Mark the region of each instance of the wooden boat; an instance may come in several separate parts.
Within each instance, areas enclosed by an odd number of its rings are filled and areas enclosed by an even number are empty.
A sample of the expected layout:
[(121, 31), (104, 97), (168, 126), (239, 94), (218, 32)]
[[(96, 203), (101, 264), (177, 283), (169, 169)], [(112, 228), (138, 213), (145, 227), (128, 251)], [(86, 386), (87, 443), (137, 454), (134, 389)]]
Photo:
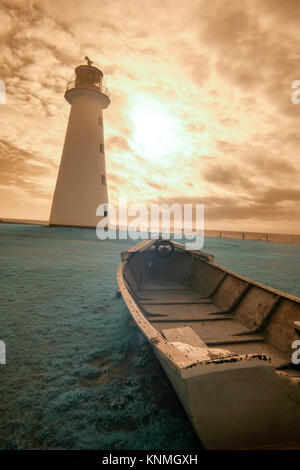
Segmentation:
[(183, 405), (205, 449), (220, 449), (283, 448), (300, 442), (300, 367), (292, 363), (292, 343), (300, 337), (300, 299), (240, 276), (214, 263), (214, 257), (201, 251), (188, 251), (179, 243), (153, 240), (146, 240), (122, 253), (122, 261), (117, 274), (120, 291), (134, 320), (149, 341)]

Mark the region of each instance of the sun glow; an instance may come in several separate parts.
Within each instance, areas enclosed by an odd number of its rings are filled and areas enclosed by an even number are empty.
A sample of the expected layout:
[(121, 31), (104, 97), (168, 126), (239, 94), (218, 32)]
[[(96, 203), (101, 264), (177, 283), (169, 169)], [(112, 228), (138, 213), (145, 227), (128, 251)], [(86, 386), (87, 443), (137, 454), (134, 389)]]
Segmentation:
[(131, 144), (134, 151), (142, 157), (150, 161), (157, 162), (164, 166), (171, 164), (175, 156), (184, 149), (184, 139), (180, 122), (178, 118), (172, 114), (169, 108), (165, 105), (156, 100), (147, 97), (143, 97), (134, 101), (130, 111), (130, 118), (133, 123), (133, 135)]

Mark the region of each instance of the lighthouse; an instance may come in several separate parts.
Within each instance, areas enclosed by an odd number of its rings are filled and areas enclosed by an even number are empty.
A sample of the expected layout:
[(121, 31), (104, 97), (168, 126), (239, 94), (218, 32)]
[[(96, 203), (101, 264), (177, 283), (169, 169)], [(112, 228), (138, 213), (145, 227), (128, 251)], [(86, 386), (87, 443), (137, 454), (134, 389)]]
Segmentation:
[(50, 214), (49, 225), (60, 226), (95, 227), (100, 218), (96, 216), (97, 205), (108, 203), (103, 123), (103, 109), (107, 108), (110, 103), (109, 91), (102, 85), (103, 73), (97, 67), (93, 66), (89, 58), (85, 57), (87, 64), (77, 66), (75, 70), (75, 80), (68, 82), (64, 97), (71, 106), (58, 175)]

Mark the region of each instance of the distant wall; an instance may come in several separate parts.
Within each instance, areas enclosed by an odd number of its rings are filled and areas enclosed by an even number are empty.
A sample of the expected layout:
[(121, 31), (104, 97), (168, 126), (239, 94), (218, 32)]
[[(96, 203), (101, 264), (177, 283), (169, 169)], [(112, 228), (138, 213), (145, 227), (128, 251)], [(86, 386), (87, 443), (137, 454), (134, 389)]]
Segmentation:
[(244, 232), (244, 239), (249, 240), (260, 240), (267, 241), (268, 239), (268, 235), (267, 233), (253, 232)]
[(240, 239), (243, 239), (243, 232), (233, 231), (221, 231), (220, 234), (220, 238)]
[(250, 240), (256, 240), (274, 242), (281, 243), (285, 243), (300, 244), (300, 235), (284, 234), (269, 233), (259, 232), (251, 232), (229, 231), (205, 230), (204, 233), (205, 237), (222, 238)]

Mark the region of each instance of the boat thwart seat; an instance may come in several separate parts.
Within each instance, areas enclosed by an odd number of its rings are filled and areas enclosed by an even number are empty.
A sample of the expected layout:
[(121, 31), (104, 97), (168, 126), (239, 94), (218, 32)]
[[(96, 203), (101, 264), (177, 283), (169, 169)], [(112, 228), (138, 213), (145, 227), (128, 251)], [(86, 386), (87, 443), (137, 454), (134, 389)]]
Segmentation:
[(183, 327), (179, 328), (170, 328), (162, 330), (162, 333), (166, 340), (170, 342), (182, 342), (194, 346), (198, 347), (207, 348), (207, 346), (201, 339), (194, 331), (191, 327)]
[(183, 352), (186, 358), (199, 362), (203, 362), (213, 360), (225, 360), (231, 357), (236, 357), (240, 355), (228, 349), (213, 347), (209, 347), (195, 332), (192, 327), (169, 328), (162, 330), (162, 334), (168, 342), (171, 345), (181, 352)]

